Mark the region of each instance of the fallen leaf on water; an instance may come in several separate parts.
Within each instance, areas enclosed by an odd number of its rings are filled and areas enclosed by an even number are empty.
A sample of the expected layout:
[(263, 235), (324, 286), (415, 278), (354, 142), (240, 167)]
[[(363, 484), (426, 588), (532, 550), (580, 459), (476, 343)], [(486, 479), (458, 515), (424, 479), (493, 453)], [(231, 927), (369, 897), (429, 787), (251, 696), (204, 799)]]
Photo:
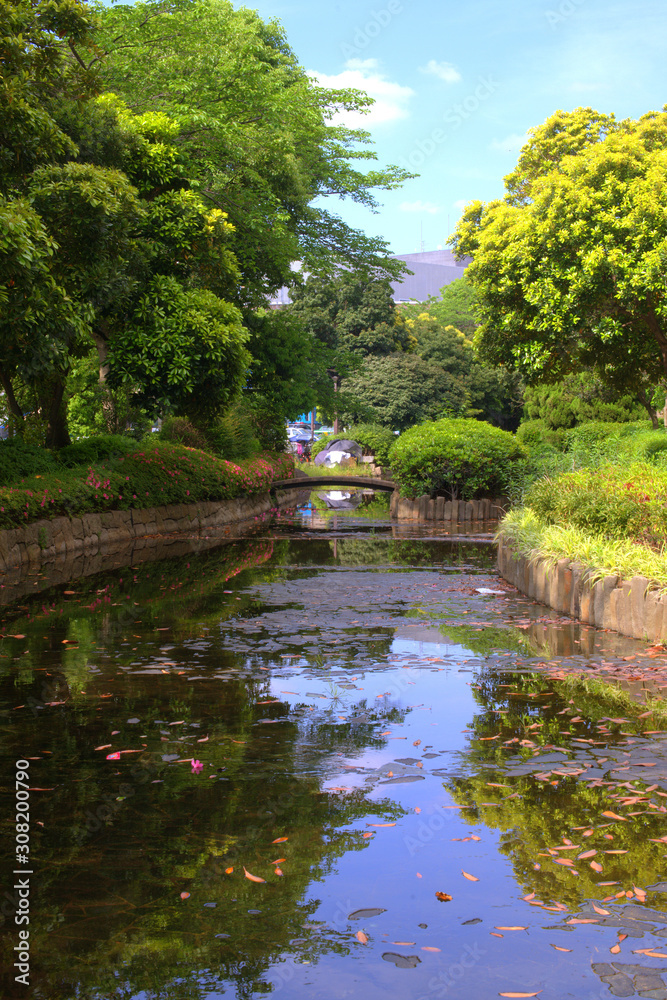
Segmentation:
[(504, 935), (500, 933), (494, 932), (490, 932), (490, 936), (495, 936), (499, 938), (503, 938)]
[(627, 821), (627, 819), (611, 811), (603, 811), (601, 815), (610, 818), (621, 821)]
[(283, 876), (283, 871), (278, 867), (274, 869), (274, 873), (279, 876)]
[(421, 949), (422, 950), (430, 952), (439, 952), (442, 950), (438, 948), (431, 946), (422, 946)]
[(605, 850), (605, 854), (619, 855), (623, 854), (628, 853), (628, 850)]
[(621, 942), (625, 940), (628, 936), (628, 934), (626, 933), (619, 933), (618, 936), (618, 941)]
[(102, 745), (95, 748), (94, 747), (95, 751), (97, 751), (102, 750), (111, 747), (111, 744), (106, 744), (108, 745)]
[(643, 954), (649, 957), (652, 957), (664, 959), (667, 958), (667, 954), (654, 951), (647, 949), (644, 949), (633, 952), (633, 954)]
[(565, 858), (553, 858), (554, 863), (569, 867), (574, 867), (574, 863), (572, 860)]
[(552, 944), (551, 947), (558, 951), (565, 952), (570, 952), (573, 950)]
[(374, 835), (372, 831), (369, 831), (362, 834), (363, 838), (365, 839), (373, 837)]
[(461, 869), (461, 874), (467, 879), (473, 881), (479, 881), (479, 878), (476, 877), (462, 870)]
[(403, 946), (413, 946), (417, 943), (413, 941), (409, 942), (405, 941), (394, 941), (390, 943), (394, 944), (392, 945)]
[(530, 998), (538, 996), (543, 991), (542, 990), (538, 991), (529, 993), (525, 992), (507, 992), (499, 993), (499, 996), (503, 997), (512, 998)]
[(496, 929), (502, 931), (512, 931), (527, 930), (527, 927), (523, 926), (497, 926)]
[(534, 899), (535, 897), (535, 892), (532, 892), (527, 895), (521, 898), (525, 901), (530, 901)]
[(356, 932), (355, 936), (360, 943), (366, 945), (369, 939), (367, 935), (361, 930)]
[(474, 841), (481, 841), (481, 837), (478, 836), (473, 834), (474, 835), (471, 835), (470, 839)]
[(592, 907), (595, 912), (601, 915), (610, 915), (610, 911), (604, 910), (606, 909), (601, 908), (594, 904), (592, 904)]
[(603, 871), (603, 866), (597, 862), (593, 861), (591, 863), (590, 861), (590, 866), (594, 871), (598, 872), (598, 873)]
[(573, 918), (565, 922), (569, 925), (577, 924), (581, 924), (598, 923), (597, 918)]
[(577, 856), (577, 860), (581, 860), (586, 859), (593, 857), (597, 854), (597, 850), (593, 849), (582, 853)]
[(229, 867), (225, 869), (225, 873), (227, 874), (231, 874), (234, 870), (234, 868), (233, 867)]
[[(369, 826), (374, 827), (380, 828), (387, 827), (392, 827), (396, 825), (396, 822), (390, 822), (386, 823), (380, 823), (368, 824)], [(288, 838), (283, 838), (286, 839)]]
[(188, 892), (181, 892), (180, 894), (180, 898), (182, 899), (186, 899), (190, 897), (190, 893)]
[(437, 891), (435, 895), (437, 899), (444, 902), (453, 900), (453, 897), (445, 892)]
[(416, 877), (421, 878), (423, 877), (421, 873), (417, 872), (416, 875)]
[(120, 752), (115, 752), (106, 756), (107, 761), (108, 760), (119, 760), (120, 758)]
[(266, 880), (250, 873), (244, 868), (245, 877), (254, 882), (259, 883), (264, 883)]
[(285, 837), (280, 837), (275, 839), (270, 843), (275, 844), (285, 842), (289, 839), (287, 836), (283, 836)]
[(421, 744), (421, 740), (417, 740), (413, 742), (413, 746), (418, 746)]
[(288, 859), (284, 858), (280, 858), (270, 862), (270, 864), (277, 865), (281, 863), (283, 863)]
[(611, 954), (618, 954), (622, 951), (621, 950), (620, 944), (615, 944), (609, 949)]

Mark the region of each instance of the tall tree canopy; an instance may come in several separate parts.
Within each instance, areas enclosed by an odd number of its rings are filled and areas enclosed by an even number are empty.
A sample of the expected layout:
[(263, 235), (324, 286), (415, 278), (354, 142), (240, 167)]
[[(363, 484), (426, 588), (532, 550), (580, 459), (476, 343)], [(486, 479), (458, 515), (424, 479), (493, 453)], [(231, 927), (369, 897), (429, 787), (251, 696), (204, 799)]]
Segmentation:
[(95, 38), (105, 55), (101, 70), (104, 87), (120, 95), (134, 112), (162, 111), (179, 127), (176, 142), (186, 162), (188, 176), (206, 201), (225, 211), (236, 230), (232, 246), (243, 273), (243, 302), (262, 305), (265, 294), (290, 281), (292, 261), (301, 260), (309, 272), (332, 272), (335, 265), (367, 266), (393, 276), (401, 263), (388, 258), (387, 243), (353, 230), (322, 206), (322, 197), (348, 198), (372, 208), (377, 204), (372, 190), (397, 188), (409, 174), (397, 167), (363, 172), (358, 167), (375, 158), (368, 132), (346, 128), (333, 121), (339, 111), (364, 109), (372, 102), (368, 96), (353, 90), (334, 91), (317, 86), (300, 66), (278, 21), (263, 22), (253, 10), (235, 9), (228, 0), (161, 0), (98, 9), (101, 25)]
[(570, 113), (559, 111), (532, 133), (515, 170), (506, 180), (506, 198), (484, 205), (478, 201), (466, 209), (452, 241), (458, 254), (474, 257), (466, 273), (477, 292), (482, 323), (477, 335), (480, 352), (489, 360), (517, 366), (529, 382), (551, 382), (583, 367), (593, 370), (603, 382), (642, 401), (650, 397), (652, 385), (667, 378), (667, 290), (664, 279), (667, 244), (667, 112), (650, 112), (637, 121), (620, 121), (585, 107)]

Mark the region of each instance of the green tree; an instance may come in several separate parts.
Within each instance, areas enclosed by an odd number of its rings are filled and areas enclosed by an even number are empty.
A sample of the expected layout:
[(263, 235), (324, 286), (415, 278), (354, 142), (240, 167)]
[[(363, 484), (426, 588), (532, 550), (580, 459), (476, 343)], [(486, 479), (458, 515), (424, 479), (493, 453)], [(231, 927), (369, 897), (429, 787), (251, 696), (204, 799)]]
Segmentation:
[(572, 371), (588, 368), (620, 394), (630, 393), (650, 411), (653, 386), (667, 380), (667, 301), (663, 278), (667, 239), (667, 113), (650, 112), (637, 121), (621, 121), (581, 107), (572, 113), (558, 112), (532, 134), (515, 170), (506, 181), (505, 200), (468, 206), (452, 241), (458, 253), (473, 255), (467, 274), (479, 296), (482, 324), (476, 336), (481, 355), (492, 362), (516, 366), (530, 383), (557, 381)]
[(145, 3), (100, 9), (96, 41), (105, 55), (102, 64), (103, 86), (121, 96), (135, 112), (162, 111), (178, 126), (178, 145), (199, 192), (210, 204), (227, 212), (235, 230), (233, 248), (243, 272), (242, 303), (261, 305), (266, 294), (292, 279), (291, 262), (301, 260), (308, 271), (332, 271), (333, 266), (369, 266), (394, 276), (403, 266), (387, 257), (387, 243), (353, 230), (314, 201), (328, 196), (347, 197), (372, 209), (376, 205), (373, 189), (394, 189), (409, 175), (398, 167), (363, 172), (356, 167), (374, 159), (369, 133), (330, 123), (337, 111), (366, 109), (372, 100), (358, 91), (331, 91), (318, 87), (299, 64), (278, 21), (263, 22), (253, 10), (235, 10), (229, 0), (196, 0), (186, 4)]
[(386, 356), (366, 358), (358, 372), (343, 380), (342, 387), (347, 397), (340, 408), (347, 423), (368, 420), (394, 430), (402, 431), (423, 420), (434, 419), (446, 412), (461, 414), (467, 409), (467, 395), (463, 385), (434, 362), (427, 361), (415, 355), (398, 353)]
[(426, 312), (437, 320), (441, 327), (453, 326), (464, 334), (466, 338), (471, 338), (479, 324), (476, 313), (477, 301), (477, 293), (464, 272), (462, 277), (443, 287), (439, 296), (431, 296), (423, 303), (402, 304), (399, 309), (407, 318), (416, 319), (421, 313)]

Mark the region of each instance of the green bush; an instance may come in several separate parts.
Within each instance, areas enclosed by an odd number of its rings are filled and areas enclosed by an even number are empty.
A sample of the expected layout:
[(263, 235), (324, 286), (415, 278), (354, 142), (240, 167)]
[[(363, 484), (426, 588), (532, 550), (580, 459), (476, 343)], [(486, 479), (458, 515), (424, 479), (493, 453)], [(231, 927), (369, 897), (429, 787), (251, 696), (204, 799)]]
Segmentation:
[(516, 439), (532, 452), (539, 452), (544, 450), (553, 449), (559, 451), (564, 451), (566, 446), (566, 434), (564, 430), (551, 428), (543, 419), (535, 419), (522, 422), (516, 432)]
[(58, 460), (65, 466), (69, 468), (85, 465), (118, 457), (136, 449), (138, 443), (130, 438), (119, 435), (99, 435), (91, 438), (84, 439), (61, 449), (58, 453)]
[(120, 509), (144, 508), (173, 503), (189, 504), (204, 501), (219, 501), (266, 491), (274, 479), (289, 478), (294, 467), (291, 455), (263, 455), (239, 464), (219, 459), (207, 453), (182, 446), (152, 441), (123, 455), (83, 467), (60, 470), (25, 479), (21, 484), (0, 488), (0, 528), (11, 527), (45, 517)]
[(346, 429), (345, 437), (356, 442), (362, 447), (364, 454), (375, 456), (376, 464), (383, 466), (389, 465), (389, 450), (397, 438), (392, 431), (378, 424), (367, 423), (354, 425)]
[(254, 415), (242, 400), (236, 403), (225, 415), (206, 428), (206, 437), (213, 452), (222, 458), (235, 461), (249, 458), (260, 450), (260, 444), (255, 434)]
[(321, 438), (313, 443), (310, 453), (311, 460), (325, 448), (326, 448), (329, 442), (334, 439), (334, 435), (331, 433), (324, 433)]
[(7, 485), (18, 481), (27, 476), (41, 475), (57, 468), (57, 460), (51, 452), (37, 445), (25, 444), (19, 436), (10, 439), (0, 441), (0, 486)]
[(483, 422), (471, 419), (452, 418), (426, 422), (408, 429), (393, 443), (389, 457), (392, 473), (404, 496), (412, 498), (428, 493), (432, 495), (440, 494), (452, 499), (467, 499), (504, 494), (509, 487), (514, 467), (526, 458), (525, 449), (515, 439), (513, 435)]
[(180, 417), (168, 416), (163, 421), (159, 433), (160, 440), (202, 450), (207, 450), (208, 442), (203, 432), (198, 428), (186, 417)]
[(585, 532), (611, 539), (631, 538), (654, 547), (662, 547), (667, 533), (667, 470), (645, 462), (635, 462), (581, 469), (554, 477), (545, 477), (533, 483), (526, 492), (524, 502), (543, 523), (574, 527)]

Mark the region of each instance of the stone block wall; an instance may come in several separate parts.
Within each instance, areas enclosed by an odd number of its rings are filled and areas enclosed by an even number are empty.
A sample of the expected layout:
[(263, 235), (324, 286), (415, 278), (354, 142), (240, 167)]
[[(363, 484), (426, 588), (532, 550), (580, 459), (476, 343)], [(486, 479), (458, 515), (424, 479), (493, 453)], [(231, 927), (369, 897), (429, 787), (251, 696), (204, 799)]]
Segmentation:
[(86, 514), (79, 517), (60, 517), (37, 521), (20, 528), (0, 530), (0, 578), (13, 581), (47, 564), (81, 555), (87, 557), (128, 547), (135, 551), (146, 547), (150, 540), (162, 541), (169, 536), (202, 536), (209, 532), (216, 533), (242, 522), (251, 521), (278, 506), (294, 506), (294, 492), (278, 494), (277, 500), (266, 494), (218, 502), (205, 502), (190, 505), (178, 504), (145, 509), (135, 509)]
[(523, 593), (537, 601), (547, 605), (562, 614), (599, 628), (608, 629), (642, 640), (667, 644), (667, 595), (660, 595), (646, 577), (638, 576), (626, 581), (613, 574), (596, 580), (594, 570), (579, 563), (565, 558), (554, 562), (545, 558), (531, 559), (517, 552), (506, 542), (500, 541), (498, 548), (498, 568), (501, 575)]

